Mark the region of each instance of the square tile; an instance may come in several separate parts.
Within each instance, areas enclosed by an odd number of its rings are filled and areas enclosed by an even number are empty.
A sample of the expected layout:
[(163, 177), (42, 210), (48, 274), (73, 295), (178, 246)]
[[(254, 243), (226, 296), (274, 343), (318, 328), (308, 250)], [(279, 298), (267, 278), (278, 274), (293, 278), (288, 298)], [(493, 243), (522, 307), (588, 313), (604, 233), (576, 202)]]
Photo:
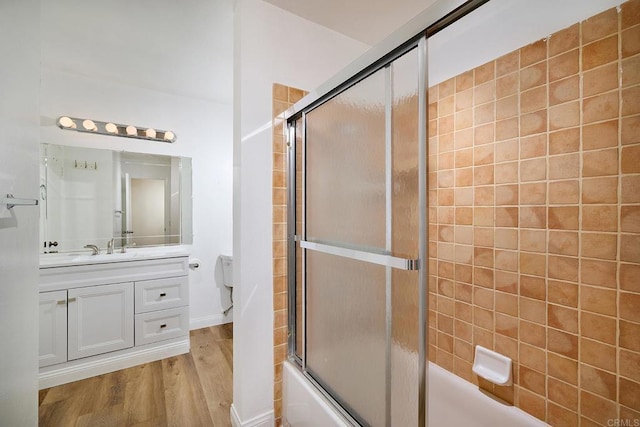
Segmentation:
[(621, 234), (620, 253), (620, 257), (621, 261), (635, 263), (640, 263), (640, 234)]
[(549, 253), (562, 255), (577, 256), (578, 254), (578, 233), (576, 232), (556, 231), (550, 230), (548, 239)]
[(582, 69), (587, 70), (612, 62), (618, 59), (618, 34), (584, 45), (582, 52)]
[(548, 343), (548, 350), (566, 357), (577, 360), (578, 358), (578, 339), (577, 335), (572, 334), (553, 329), (548, 329), (548, 333), (547, 337)]
[(581, 309), (593, 313), (613, 316), (617, 315), (616, 291), (614, 290), (598, 288), (590, 286), (583, 285), (581, 289), (580, 301), (581, 303)]
[(625, 58), (632, 56), (640, 52), (640, 26), (637, 25), (622, 31), (622, 57)]
[(575, 49), (549, 59), (549, 81), (551, 82), (571, 76), (578, 74), (580, 63), (579, 49)]
[[(615, 204), (618, 200), (618, 177), (604, 177), (602, 178), (595, 178), (583, 179), (582, 184), (582, 202), (586, 204)], [(634, 182), (629, 181), (629, 192), (633, 192)], [(625, 190), (624, 179), (623, 182), (623, 202), (625, 202)], [(638, 195), (638, 199), (640, 199), (640, 195)], [(638, 183), (640, 186), (640, 181)]]
[(627, 146), (622, 148), (621, 163), (621, 172), (626, 174), (633, 173), (640, 173), (640, 144)]
[(580, 330), (583, 337), (589, 338), (595, 341), (612, 345), (616, 345), (616, 330), (617, 326), (615, 318), (587, 312), (583, 311), (580, 316)]
[[(583, 121), (585, 124), (610, 119), (617, 118), (619, 114), (619, 98), (618, 91), (613, 91), (583, 99), (583, 108), (582, 106)], [(631, 101), (632, 107), (633, 109), (633, 101)]]
[(593, 150), (618, 146), (618, 130), (619, 132), (618, 119), (589, 125), (583, 127), (583, 133), (582, 142), (584, 150)]
[(617, 255), (617, 235), (613, 234), (587, 233), (582, 233), (581, 238), (581, 253), (583, 257), (611, 260), (615, 260)]
[(618, 13), (616, 8), (612, 8), (593, 16), (582, 22), (582, 43), (585, 44), (602, 38), (618, 32)]
[(580, 97), (580, 76), (575, 75), (549, 84), (549, 105), (551, 106), (575, 100)]
[(617, 267), (617, 263), (614, 261), (609, 261), (589, 259), (581, 259), (581, 278), (582, 283), (603, 287), (613, 288), (615, 289), (617, 285), (616, 275)]
[(587, 97), (610, 91), (618, 88), (619, 84), (619, 65), (617, 61), (589, 71), (583, 74), (583, 97)]
[(604, 205), (592, 206), (586, 205), (582, 207), (582, 230), (591, 231), (601, 231), (616, 232), (618, 229), (618, 207), (615, 205)]
[(549, 179), (554, 180), (558, 179), (575, 178), (580, 177), (580, 156), (576, 153), (562, 155), (549, 157)]

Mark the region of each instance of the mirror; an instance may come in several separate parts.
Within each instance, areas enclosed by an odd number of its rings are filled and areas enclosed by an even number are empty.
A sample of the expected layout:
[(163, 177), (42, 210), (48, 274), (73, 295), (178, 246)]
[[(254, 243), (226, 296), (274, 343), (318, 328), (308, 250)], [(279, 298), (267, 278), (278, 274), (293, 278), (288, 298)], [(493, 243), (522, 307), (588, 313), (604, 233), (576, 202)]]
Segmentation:
[(183, 244), (192, 244), (191, 162), (190, 158), (48, 144), (41, 144), (40, 184), (40, 225), (41, 253), (76, 251), (88, 244), (95, 244), (104, 250), (109, 240), (114, 239), (115, 248)]

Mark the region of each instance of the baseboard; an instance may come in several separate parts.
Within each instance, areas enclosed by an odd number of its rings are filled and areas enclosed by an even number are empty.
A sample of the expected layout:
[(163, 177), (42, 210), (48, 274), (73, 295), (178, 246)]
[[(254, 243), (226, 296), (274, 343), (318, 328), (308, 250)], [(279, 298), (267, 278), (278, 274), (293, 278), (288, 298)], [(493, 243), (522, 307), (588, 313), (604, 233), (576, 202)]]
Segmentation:
[(225, 316), (222, 314), (213, 315), (190, 319), (190, 330), (199, 329), (223, 324), (232, 322), (233, 318), (232, 314)]
[(38, 377), (40, 389), (47, 388), (95, 376), (162, 359), (190, 352), (190, 342), (188, 337), (178, 338), (161, 343), (155, 343), (114, 352), (108, 355), (99, 355), (47, 367), (41, 369)]
[(274, 411), (272, 410), (265, 413), (261, 415), (257, 416), (245, 421), (241, 421), (239, 416), (236, 410), (234, 405), (232, 403), (230, 410), (230, 416), (232, 427), (270, 427), (274, 426), (275, 418)]

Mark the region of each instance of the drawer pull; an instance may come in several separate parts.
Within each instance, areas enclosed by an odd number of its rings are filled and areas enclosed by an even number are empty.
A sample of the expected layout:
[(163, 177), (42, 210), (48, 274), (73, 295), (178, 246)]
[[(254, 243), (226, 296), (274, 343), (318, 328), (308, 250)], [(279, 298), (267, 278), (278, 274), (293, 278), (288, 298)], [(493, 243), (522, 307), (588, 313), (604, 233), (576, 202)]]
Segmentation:
[(76, 297), (70, 297), (72, 298), (68, 298), (68, 302), (74, 302), (76, 301)]
[(166, 295), (166, 293), (164, 292), (162, 293), (160, 293), (160, 297), (165, 297)]
[(58, 300), (57, 303), (58, 305), (62, 305), (66, 304), (67, 301), (65, 300)]
[(161, 324), (160, 327), (161, 329), (166, 327), (168, 325), (164, 324)]

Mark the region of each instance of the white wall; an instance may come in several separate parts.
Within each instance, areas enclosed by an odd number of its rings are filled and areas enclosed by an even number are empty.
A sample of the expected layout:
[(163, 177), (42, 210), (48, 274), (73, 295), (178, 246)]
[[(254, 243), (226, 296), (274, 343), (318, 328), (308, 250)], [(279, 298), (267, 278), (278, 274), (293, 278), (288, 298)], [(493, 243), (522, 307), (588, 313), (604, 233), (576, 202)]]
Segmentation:
[[(165, 93), (66, 72), (43, 64), (41, 88), (41, 142), (47, 143), (188, 157), (193, 157), (193, 222), (194, 232), (192, 256), (200, 259), (200, 269), (190, 273), (191, 328), (196, 328), (230, 321), (232, 314), (225, 318), (221, 313), (229, 301), (228, 291), (222, 286), (221, 277), (214, 274), (217, 255), (232, 253), (232, 106), (199, 99)], [(177, 136), (176, 143), (170, 144), (107, 136), (93, 135), (61, 130), (54, 123), (59, 115), (64, 115), (174, 130)]]
[[(37, 382), (38, 360), (38, 209), (34, 206), (17, 206), (10, 210), (2, 203), (0, 209), (0, 326), (0, 426), (36, 426), (38, 422), (38, 401)], [(0, 200), (10, 192), (19, 198), (38, 198), (38, 100), (40, 16), (38, 0), (0, 1), (0, 56), (4, 60), (0, 70), (0, 157)]]
[(234, 400), (232, 408), (232, 422), (236, 425), (273, 425), (273, 299), (272, 276), (272, 135), (271, 127), (272, 83), (279, 83), (303, 89), (312, 89), (362, 53), (368, 46), (298, 17), (259, 0), (236, 0), (234, 21), (234, 161), (234, 265), (236, 312), (234, 318)]

